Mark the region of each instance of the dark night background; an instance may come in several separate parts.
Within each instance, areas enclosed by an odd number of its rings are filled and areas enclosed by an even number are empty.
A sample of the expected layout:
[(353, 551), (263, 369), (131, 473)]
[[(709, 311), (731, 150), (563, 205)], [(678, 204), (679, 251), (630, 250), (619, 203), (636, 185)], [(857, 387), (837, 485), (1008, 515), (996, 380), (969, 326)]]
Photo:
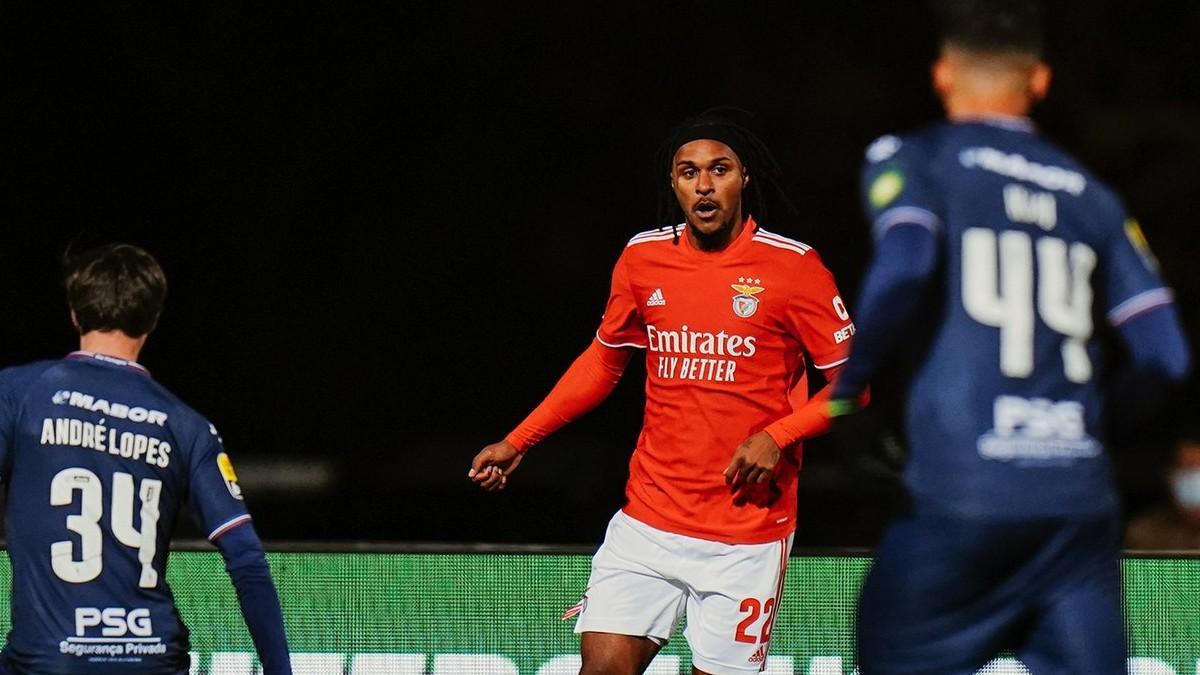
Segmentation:
[[(70, 241), (130, 240), (156, 253), (172, 282), (167, 310), (142, 359), (154, 375), (222, 429), (264, 539), (595, 543), (622, 497), (625, 468), (640, 423), (642, 366), (632, 367), (609, 403), (533, 451), (504, 494), (479, 495), (464, 478), (477, 449), (500, 438), (536, 404), (593, 334), (606, 298), (610, 268), (629, 235), (655, 225), (653, 151), (674, 122), (715, 104), (754, 110), (759, 129), (783, 165), (800, 215), (776, 220), (773, 229), (818, 247), (852, 307), (870, 243), (857, 208), (856, 181), (862, 150), (875, 136), (934, 121), (941, 112), (928, 84), (928, 67), (936, 51), (931, 17), (916, 3), (664, 2), (597, 3), (299, 3), (272, 8), (251, 3), (6, 3), (0, 13), (2, 237), (0, 241), (0, 363), (59, 356), (75, 347), (58, 281), (58, 257)], [(1049, 61), (1057, 70), (1051, 97), (1034, 115), (1043, 129), (1118, 188), (1142, 223), (1177, 294), (1192, 336), (1200, 340), (1200, 240), (1194, 234), (1200, 198), (1200, 7), (1193, 2), (1052, 2)], [(802, 480), (800, 545), (867, 545), (896, 497), (882, 460), (811, 443)], [(1160, 470), (1175, 422), (1194, 419), (1195, 386), (1167, 420), (1118, 455), (1129, 510), (1138, 510), (1161, 495)]]

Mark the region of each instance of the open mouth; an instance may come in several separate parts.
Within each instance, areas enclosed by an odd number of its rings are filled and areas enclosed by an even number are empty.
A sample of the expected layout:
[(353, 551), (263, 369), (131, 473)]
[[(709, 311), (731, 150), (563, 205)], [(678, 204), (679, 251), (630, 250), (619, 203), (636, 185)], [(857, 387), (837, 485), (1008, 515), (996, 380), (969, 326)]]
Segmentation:
[(719, 205), (713, 201), (703, 200), (694, 205), (693, 211), (702, 218), (708, 218), (715, 214), (719, 209)]

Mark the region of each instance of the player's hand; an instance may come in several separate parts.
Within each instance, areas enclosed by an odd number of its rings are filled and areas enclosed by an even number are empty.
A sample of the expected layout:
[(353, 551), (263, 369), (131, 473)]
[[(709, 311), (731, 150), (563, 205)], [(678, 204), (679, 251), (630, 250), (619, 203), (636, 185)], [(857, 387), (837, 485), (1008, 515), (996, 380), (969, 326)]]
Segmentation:
[(744, 484), (762, 484), (771, 482), (774, 477), (774, 471), (782, 456), (781, 450), (772, 437), (764, 431), (751, 436), (741, 443), (735, 451), (730, 463), (724, 472), (726, 483), (736, 488)]
[(501, 441), (487, 446), (474, 457), (467, 477), (486, 491), (496, 491), (506, 488), (508, 475), (516, 469), (523, 457), (522, 453), (514, 446), (506, 440)]

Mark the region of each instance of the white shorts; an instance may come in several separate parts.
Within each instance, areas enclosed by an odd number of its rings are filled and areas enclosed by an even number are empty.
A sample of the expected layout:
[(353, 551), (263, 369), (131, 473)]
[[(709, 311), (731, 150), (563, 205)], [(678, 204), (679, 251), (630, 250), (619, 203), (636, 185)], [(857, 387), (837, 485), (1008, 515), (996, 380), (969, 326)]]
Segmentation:
[(588, 587), (581, 602), (575, 632), (599, 632), (649, 637), (662, 645), (670, 638), (680, 617), (687, 613), (685, 636), (692, 651), (693, 666), (714, 675), (754, 673), (765, 667), (772, 625), (780, 599), (792, 536), (771, 543), (731, 545), (658, 530), (619, 511), (610, 521), (604, 542), (594, 556)]

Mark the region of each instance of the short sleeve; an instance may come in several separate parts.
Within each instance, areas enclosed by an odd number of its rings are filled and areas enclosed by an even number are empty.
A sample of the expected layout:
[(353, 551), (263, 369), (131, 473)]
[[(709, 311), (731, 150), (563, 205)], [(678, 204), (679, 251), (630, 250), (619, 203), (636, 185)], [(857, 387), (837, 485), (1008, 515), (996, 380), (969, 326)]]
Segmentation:
[(190, 467), (192, 512), (197, 524), (210, 540), (214, 540), (229, 530), (250, 520), (231, 460), (224, 450), (220, 436), (211, 424), (206, 424), (207, 429), (198, 432), (192, 454)]
[(1121, 223), (1121, 232), (1109, 238), (1107, 249), (1102, 265), (1104, 296), (1104, 307), (1109, 323), (1114, 326), (1118, 326), (1152, 309), (1172, 302), (1172, 294), (1159, 275), (1157, 262), (1137, 221), (1128, 217), (1121, 211), (1116, 215)]
[(874, 240), (879, 241), (890, 228), (901, 224), (923, 226), (936, 233), (940, 227), (940, 204), (936, 197), (937, 192), (929, 179), (928, 160), (917, 142), (888, 134), (876, 140), (866, 150), (866, 160), (862, 169), (860, 187), (863, 205), (868, 220), (871, 224)]
[(613, 271), (610, 293), (603, 318), (597, 333), (597, 339), (606, 346), (614, 348), (632, 347), (645, 349), (646, 345), (646, 334), (644, 322), (639, 306), (634, 298), (630, 284), (628, 270), (629, 263), (628, 256), (624, 254), (618, 260)]
[(789, 330), (800, 340), (808, 357), (815, 367), (822, 369), (830, 368), (844, 363), (848, 359), (850, 345), (855, 329), (848, 312), (837, 288), (833, 275), (823, 264), (813, 250), (805, 254), (805, 262), (799, 269), (800, 275), (788, 305), (786, 318)]

